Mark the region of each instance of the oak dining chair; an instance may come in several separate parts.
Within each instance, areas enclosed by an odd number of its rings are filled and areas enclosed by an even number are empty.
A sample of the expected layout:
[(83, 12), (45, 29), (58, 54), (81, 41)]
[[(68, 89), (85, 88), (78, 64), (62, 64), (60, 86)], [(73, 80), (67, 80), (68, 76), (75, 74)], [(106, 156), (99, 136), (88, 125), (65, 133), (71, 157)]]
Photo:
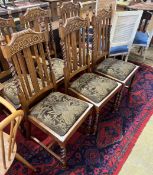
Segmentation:
[(58, 83), (59, 83), (63, 82), (64, 74), (63, 72), (64, 64), (63, 60), (59, 58), (57, 58), (56, 48), (55, 45), (53, 32), (52, 27), (51, 17), (51, 13), (50, 9), (45, 10), (39, 7), (35, 7), (33, 8), (28, 8), (25, 14), (20, 16), (20, 22), (23, 29), (31, 28), (33, 30), (37, 32), (40, 32), (47, 31), (49, 36), (49, 46), (52, 59), (52, 64), (53, 70), (55, 74), (55, 78), (57, 82)]
[(89, 25), (89, 18), (88, 16), (84, 19), (77, 17), (68, 18), (64, 25), (61, 20), (59, 29), (61, 40), (61, 46), (63, 51), (64, 63), (64, 72), (65, 88), (66, 92), (72, 94), (78, 98), (85, 100), (93, 104), (94, 106), (94, 114), (96, 115), (93, 120), (94, 129), (93, 134), (96, 134), (97, 130), (98, 123), (98, 119), (100, 114), (100, 111), (105, 104), (117, 94), (118, 94), (121, 88), (121, 84), (116, 82), (112, 80), (98, 75), (91, 72), (91, 61), (89, 55), (88, 31)]
[[(33, 170), (34, 171), (36, 171), (36, 169), (29, 163), (18, 153), (17, 152), (16, 136), (18, 129), (19, 126), (23, 117), (24, 113), (22, 110), (17, 110), (7, 101), (4, 98), (0, 97), (0, 104), (7, 109), (8, 109), (11, 114), (6, 117), (5, 119), (0, 122), (0, 175), (2, 175), (6, 174), (15, 159), (15, 158), (20, 161), (29, 168)], [(7, 128), (5, 127), (9, 127), (9, 133), (6, 133), (4, 130)]]
[(111, 24), (111, 16), (112, 18), (111, 7), (108, 11), (104, 9), (97, 15), (93, 14), (92, 20), (93, 32), (93, 52), (92, 56), (93, 66), (94, 71), (100, 75), (107, 76), (105, 77), (110, 78), (122, 84), (122, 89), (119, 96), (118, 97), (118, 104), (120, 103), (123, 91), (128, 84), (129, 87), (129, 91), (130, 91), (132, 83), (134, 79), (134, 76), (139, 68), (140, 67), (132, 63), (123, 61), (124, 60), (120, 60), (113, 58), (109, 57), (110, 40)]
[[(51, 61), (48, 45), (48, 36), (47, 32), (35, 32), (29, 29), (13, 34), (11, 44), (7, 45), (4, 40), (1, 44), (1, 48), (6, 59), (11, 59), (15, 67), (16, 73), (18, 80), (17, 85), (19, 98), (25, 115), (24, 115), (27, 137), (32, 139), (39, 144), (62, 163), (63, 167), (66, 167), (66, 163), (67, 159), (66, 154), (66, 146), (67, 142), (87, 118), (89, 123), (88, 128), (90, 134), (91, 121), (92, 119), (92, 104), (75, 98), (71, 96), (58, 92), (54, 91), (56, 88), (56, 83), (54, 74), (52, 70), (52, 66)], [(33, 123), (37, 127), (53, 138), (53, 142), (47, 146), (37, 139), (39, 138), (34, 138), (30, 132), (30, 124)], [(61, 149), (61, 155), (54, 152), (51, 148), (57, 142)], [(45, 55), (45, 49), (44, 45), (46, 45), (47, 51), (47, 55)], [(46, 64), (46, 56), (48, 59), (49, 65)], [(51, 70), (48, 73), (48, 67)], [(34, 54), (35, 58), (32, 58)], [(39, 69), (39, 71), (35, 70)]]

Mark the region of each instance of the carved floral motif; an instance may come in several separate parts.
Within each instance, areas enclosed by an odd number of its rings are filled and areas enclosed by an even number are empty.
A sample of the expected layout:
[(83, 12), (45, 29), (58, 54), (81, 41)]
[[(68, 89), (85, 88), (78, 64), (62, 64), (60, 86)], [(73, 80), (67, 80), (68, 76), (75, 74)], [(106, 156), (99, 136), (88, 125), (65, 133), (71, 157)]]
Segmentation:
[(33, 21), (38, 18), (43, 17), (48, 17), (49, 15), (49, 14), (48, 10), (44, 10), (39, 7), (33, 7), (35, 8), (31, 8), (27, 9), (27, 11), (24, 15), (19, 18), (21, 18), (21, 22), (23, 23), (31, 21)]
[(80, 30), (81, 28), (85, 28), (84, 29), (88, 27), (89, 25), (89, 20), (88, 19), (84, 19), (86, 20), (79, 18), (81, 17), (75, 17), (68, 19), (65, 26), (64, 25), (65, 33), (66, 34), (67, 34), (77, 30)]
[(10, 50), (11, 55), (13, 55), (23, 49), (27, 47), (29, 47), (33, 45), (37, 44), (41, 42), (44, 42), (45, 40), (45, 35), (43, 33), (35, 32), (30, 29), (29, 29), (27, 30), (26, 30), (16, 33), (13, 34), (11, 43), (9, 44)]
[(7, 27), (15, 27), (15, 22), (14, 24), (13, 18), (9, 17), (11, 18), (5, 19), (0, 17), (0, 28)]
[(64, 14), (64, 13), (67, 14), (68, 12), (72, 12), (72, 11), (76, 13), (79, 13), (80, 9), (80, 4), (75, 4), (72, 2), (66, 2), (62, 4), (61, 9), (61, 13)]

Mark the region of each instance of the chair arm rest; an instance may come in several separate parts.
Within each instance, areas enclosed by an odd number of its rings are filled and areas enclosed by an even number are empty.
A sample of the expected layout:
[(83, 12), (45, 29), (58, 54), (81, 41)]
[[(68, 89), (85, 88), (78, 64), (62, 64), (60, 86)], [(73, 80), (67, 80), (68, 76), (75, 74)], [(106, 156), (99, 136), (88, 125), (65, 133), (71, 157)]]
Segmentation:
[(22, 120), (24, 114), (23, 110), (17, 110), (14, 112), (3, 120), (4, 121), (0, 122), (0, 131), (2, 131), (10, 122), (11, 124), (11, 121), (15, 120), (16, 117), (20, 117), (21, 118), (20, 121)]

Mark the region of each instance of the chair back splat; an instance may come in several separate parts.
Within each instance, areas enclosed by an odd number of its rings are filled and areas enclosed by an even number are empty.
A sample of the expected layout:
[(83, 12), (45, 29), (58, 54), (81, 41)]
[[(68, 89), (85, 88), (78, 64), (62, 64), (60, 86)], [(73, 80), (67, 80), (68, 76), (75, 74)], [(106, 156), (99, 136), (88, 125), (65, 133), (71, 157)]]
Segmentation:
[[(45, 93), (49, 93), (50, 90), (55, 87), (55, 80), (54, 75), (52, 72), (51, 62), (49, 49), (48, 48), (48, 37), (47, 33), (35, 32), (30, 29), (26, 30), (24, 30), (20, 32), (16, 33), (13, 34), (10, 44), (7, 44), (3, 41), (1, 41), (1, 47), (3, 54), (6, 59), (10, 59), (14, 66), (17, 74), (17, 80), (19, 77), (19, 81), (17, 83), (19, 94), (20, 101), (24, 111), (28, 110), (28, 108), (38, 101)], [(48, 60), (49, 65), (48, 66), (46, 60)]]
[(64, 21), (62, 22), (66, 22), (66, 19), (72, 17), (76, 16), (80, 16), (80, 10), (81, 8), (80, 3), (76, 3), (76, 4), (70, 1), (71, 2), (63, 2), (62, 4), (58, 3), (58, 12), (59, 18), (60, 18)]
[(83, 71), (91, 69), (90, 68), (90, 63), (88, 41), (88, 33), (89, 23), (89, 19), (88, 14), (85, 20), (79, 17), (74, 17), (67, 19), (65, 24), (63, 25), (62, 21), (60, 21), (60, 26), (59, 30), (61, 39), (61, 45), (63, 53), (64, 63), (66, 68), (64, 68), (65, 78), (65, 87), (67, 90), (70, 79), (74, 77), (77, 74)]
[(136, 31), (137, 31), (140, 20), (142, 15), (142, 11), (128, 11), (126, 12), (116, 12), (116, 15), (115, 15), (111, 31), (111, 44), (115, 46), (116, 45), (129, 45), (129, 42), (131, 45), (135, 36)]
[(28, 8), (25, 14), (20, 16), (20, 20), (21, 26), (23, 29), (27, 29), (30, 28), (35, 31), (37, 32), (41, 32), (46, 31), (49, 33), (49, 45), (51, 53), (52, 56), (54, 54), (56, 58), (56, 50), (54, 41), (54, 37), (52, 27), (51, 17), (51, 13), (50, 9), (45, 10), (39, 7), (35, 7), (33, 8)]
[(143, 11), (124, 11), (122, 12), (116, 12), (113, 18), (111, 31), (110, 42), (110, 54), (111, 56), (122, 55), (127, 55), (126, 61), (128, 59), (128, 55), (132, 46), (133, 41), (136, 34), (136, 32), (138, 28)]
[(108, 11), (104, 9), (100, 11), (99, 12), (96, 16), (94, 12), (93, 15), (92, 20), (93, 32), (93, 44), (92, 61), (92, 65), (94, 66), (105, 58), (109, 55), (110, 39), (111, 21), (112, 12), (112, 8), (111, 7)]

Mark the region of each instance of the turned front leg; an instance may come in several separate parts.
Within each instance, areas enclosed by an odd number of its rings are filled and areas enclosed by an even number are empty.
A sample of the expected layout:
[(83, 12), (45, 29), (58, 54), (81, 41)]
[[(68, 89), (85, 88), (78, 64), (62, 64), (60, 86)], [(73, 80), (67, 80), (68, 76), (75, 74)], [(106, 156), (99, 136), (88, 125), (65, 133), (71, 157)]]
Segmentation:
[(66, 159), (66, 149), (65, 145), (60, 145), (61, 151), (61, 156), (62, 168), (64, 168), (65, 169), (67, 164)]

